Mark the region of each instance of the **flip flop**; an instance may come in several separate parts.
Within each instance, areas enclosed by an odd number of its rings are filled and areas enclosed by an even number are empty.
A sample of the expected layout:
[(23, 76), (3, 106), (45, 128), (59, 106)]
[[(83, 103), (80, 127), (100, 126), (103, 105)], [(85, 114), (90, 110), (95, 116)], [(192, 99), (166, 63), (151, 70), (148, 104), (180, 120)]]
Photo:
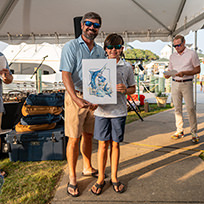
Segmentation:
[[(110, 184), (113, 186), (113, 190), (117, 193), (121, 193), (125, 192), (125, 186), (124, 184), (119, 181), (117, 182), (112, 182), (112, 180), (110, 180)], [(120, 189), (119, 191), (119, 186), (122, 185), (124, 186), (121, 190)], [(117, 187), (118, 189), (118, 191), (116, 191), (115, 187)]]
[(95, 178), (98, 178), (98, 170), (95, 171), (97, 172), (87, 173), (85, 174), (83, 171), (82, 174), (84, 176), (91, 176)]
[[(106, 183), (105, 180), (103, 184), (101, 184), (95, 183), (94, 185), (96, 189), (96, 192), (93, 191), (91, 187), (91, 191), (94, 195), (98, 195), (97, 196), (101, 194), (104, 186), (105, 186)], [(100, 189), (101, 189), (99, 193), (95, 193)]]
[[(77, 185), (73, 185), (68, 183), (67, 188), (67, 194), (72, 196), (73, 197), (78, 197), (80, 195), (79, 190)], [(68, 188), (72, 188), (75, 192), (76, 189), (78, 189), (78, 193), (76, 194), (71, 194), (68, 190)]]
[[(84, 174), (86, 173), (82, 172), (82, 175), (85, 176), (91, 176), (95, 178), (98, 178), (98, 170), (96, 170), (96, 172)], [(107, 178), (107, 176), (108, 175), (104, 174), (104, 178)]]

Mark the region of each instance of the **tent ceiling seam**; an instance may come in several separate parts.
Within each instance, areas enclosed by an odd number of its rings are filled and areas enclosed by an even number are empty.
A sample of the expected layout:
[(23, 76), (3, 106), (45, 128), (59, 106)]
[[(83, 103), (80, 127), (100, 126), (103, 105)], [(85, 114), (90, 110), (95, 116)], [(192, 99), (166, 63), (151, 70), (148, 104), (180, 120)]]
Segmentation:
[(200, 22), (200, 21), (204, 20), (204, 13), (201, 14), (193, 19), (193, 20), (190, 21), (184, 25), (174, 31), (176, 32), (173, 33), (173, 37), (174, 36), (179, 33), (190, 27), (196, 23)]
[(134, 3), (146, 13), (153, 19), (167, 30), (169, 31), (170, 34), (171, 32), (171, 30), (167, 27), (158, 19), (153, 15), (146, 9), (142, 6), (135, 0), (130, 0)]
[(181, 16), (181, 14), (186, 3), (186, 0), (182, 0), (180, 4), (175, 18), (172, 28), (172, 34), (174, 32), (177, 26), (177, 24)]
[(1, 25), (3, 21), (6, 17), (12, 7), (12, 5), (16, 2), (14, 1), (19, 1), (17, 0), (9, 0), (9, 1), (3, 10), (3, 11), (0, 16), (0, 25)]

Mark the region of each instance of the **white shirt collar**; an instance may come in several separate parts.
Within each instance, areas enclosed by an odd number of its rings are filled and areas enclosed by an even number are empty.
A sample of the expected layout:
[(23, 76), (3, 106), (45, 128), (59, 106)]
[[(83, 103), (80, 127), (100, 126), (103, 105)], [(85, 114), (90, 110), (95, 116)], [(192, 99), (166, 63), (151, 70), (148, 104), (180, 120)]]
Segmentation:
[(125, 64), (124, 62), (120, 57), (120, 59), (117, 64), (117, 65), (122, 66)]

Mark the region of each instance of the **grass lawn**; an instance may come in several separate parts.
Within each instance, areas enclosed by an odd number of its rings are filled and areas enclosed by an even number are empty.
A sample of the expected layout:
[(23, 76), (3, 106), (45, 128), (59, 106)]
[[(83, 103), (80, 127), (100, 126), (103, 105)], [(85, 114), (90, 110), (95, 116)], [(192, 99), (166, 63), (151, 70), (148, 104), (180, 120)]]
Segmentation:
[(42, 204), (47, 203), (53, 196), (53, 191), (56, 185), (59, 180), (61, 174), (66, 163), (66, 161), (52, 161), (30, 162), (10, 162), (8, 158), (0, 160), (0, 168), (4, 169), (9, 175), (5, 178), (5, 182), (1, 190), (2, 192), (0, 195), (0, 203), (3, 204)]
[[(8, 177), (5, 178), (5, 182), (1, 190), (2, 192), (0, 195), (0, 204), (44, 204), (48, 203), (54, 197), (53, 193), (67, 162), (65, 161), (52, 161), (30, 162), (12, 162), (7, 158), (3, 158), (5, 159), (0, 159), (0, 169), (4, 169), (8, 173)], [(172, 107), (168, 104), (166, 108), (158, 108), (156, 104), (150, 104), (150, 112), (141, 111), (140, 114), (142, 118), (168, 109)], [(131, 110), (128, 114), (126, 123), (129, 123), (139, 119), (135, 112)]]
[[(150, 108), (149, 112), (142, 111), (138, 113), (140, 114), (142, 118), (158, 113), (166, 110), (172, 108), (170, 105), (171, 104), (167, 104), (165, 108), (161, 108), (156, 105), (158, 104), (149, 104), (149, 110)], [(130, 123), (136, 120), (139, 120), (139, 117), (137, 115), (134, 111), (130, 111), (129, 113), (128, 111), (128, 115), (126, 120), (126, 124)]]

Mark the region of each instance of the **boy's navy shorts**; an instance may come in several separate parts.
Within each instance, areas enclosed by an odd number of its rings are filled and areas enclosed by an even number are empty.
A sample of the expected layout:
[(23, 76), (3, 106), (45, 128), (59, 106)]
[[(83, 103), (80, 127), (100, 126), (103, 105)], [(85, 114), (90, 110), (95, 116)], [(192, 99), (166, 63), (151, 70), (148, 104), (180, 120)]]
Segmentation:
[(105, 141), (112, 140), (119, 143), (123, 141), (124, 137), (125, 126), (126, 116), (122, 117), (112, 118), (107, 118), (95, 116), (95, 120), (94, 135), (94, 139), (102, 141)]

